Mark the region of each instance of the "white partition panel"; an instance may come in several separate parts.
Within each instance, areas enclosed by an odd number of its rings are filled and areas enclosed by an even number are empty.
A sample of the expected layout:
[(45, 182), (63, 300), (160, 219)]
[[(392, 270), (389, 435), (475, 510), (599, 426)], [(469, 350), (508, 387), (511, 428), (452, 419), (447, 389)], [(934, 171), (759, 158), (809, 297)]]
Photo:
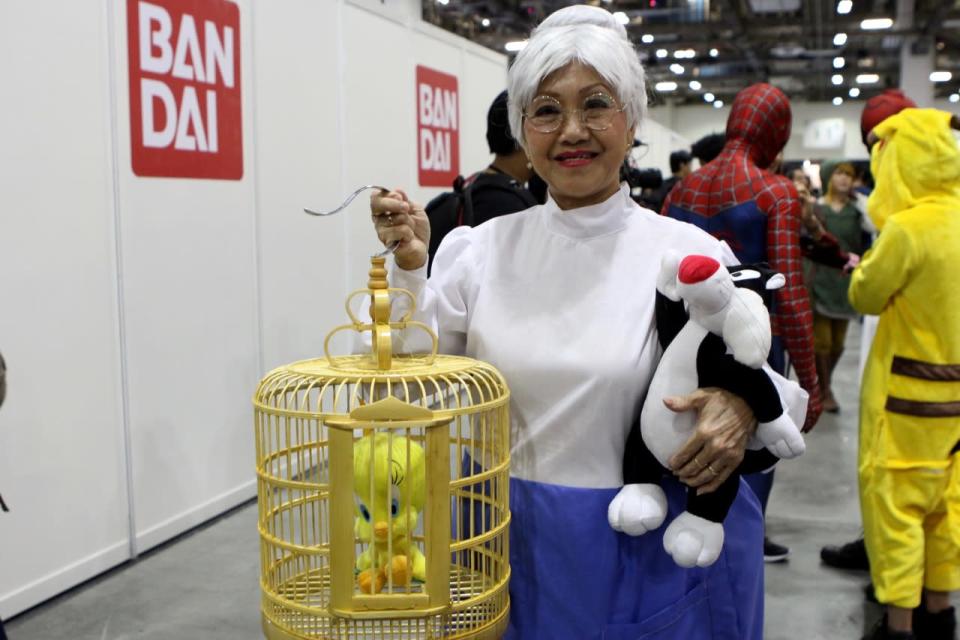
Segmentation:
[[(326, 331), (345, 321), (341, 304), (349, 291), (365, 285), (370, 253), (379, 249), (363, 197), (342, 217), (318, 220), (301, 213), (302, 206), (332, 207), (356, 186), (373, 182), (406, 187), (422, 203), (443, 189), (418, 187), (415, 67), (420, 64), (455, 75), (460, 83), (460, 172), (475, 172), (490, 161), (485, 142), (486, 109), (505, 84), (507, 59), (419, 21), (418, 0), (384, 4), (374, 0), (198, 2), (189, 10), (239, 16), (243, 175), (199, 162), (190, 170), (231, 179), (184, 178), (179, 164), (168, 177), (147, 177), (159, 169), (130, 148), (138, 137), (157, 143), (164, 120), (156, 118), (153, 130), (131, 123), (131, 108), (145, 85), (136, 77), (134, 100), (130, 94), (128, 26), (130, 6), (158, 15), (164, 0), (0, 3), (0, 135), (0, 274), (0, 348), (9, 363), (9, 398), (0, 412), (0, 492), (13, 510), (0, 516), (0, 617), (12, 616), (220, 513), (255, 494), (251, 395), (264, 370), (292, 360), (321, 355)], [(191, 46), (169, 42), (173, 65), (197, 62)], [(155, 41), (140, 54), (163, 57), (164, 45)], [(201, 15), (195, 22), (202, 45), (209, 37)], [(184, 26), (174, 8), (170, 16), (177, 34)]]
[(0, 202), (0, 348), (8, 364), (8, 398), (0, 413), (0, 491), (11, 512), (0, 512), (0, 616), (10, 616), (125, 560), (129, 555), (126, 485), (123, 458), (121, 373), (114, 257), (107, 35), (102, 2), (0, 3)]
[[(345, 43), (367, 42), (381, 44), (367, 47), (344, 45), (344, 74), (341, 97), (344, 102), (344, 174), (346, 186), (381, 181), (388, 186), (405, 186), (411, 198), (423, 204), (445, 189), (418, 186), (415, 68), (419, 64), (457, 77), (460, 96), (460, 172), (465, 175), (483, 168), (493, 157), (485, 152), (486, 111), (493, 99), (506, 85), (506, 57), (473, 44), (430, 25), (419, 23), (411, 29), (402, 23), (351, 4), (344, 4), (342, 19), (342, 37)], [(365, 283), (371, 250), (379, 248), (368, 217), (352, 215), (348, 220), (348, 283)]]
[(255, 103), (257, 200), (264, 368), (268, 370), (291, 361), (321, 355), (325, 330), (347, 322), (342, 304), (346, 288), (360, 286), (359, 282), (347, 283), (344, 273), (346, 216), (355, 215), (367, 221), (366, 194), (357, 200), (349, 211), (330, 218), (317, 218), (303, 214), (302, 207), (333, 208), (343, 199), (342, 168), (344, 139), (341, 133), (339, 3), (301, 0), (281, 3), (258, 3), (254, 4)]
[(240, 81), (243, 116), (243, 179), (225, 180), (143, 177), (134, 175), (131, 161), (126, 15), (126, 3), (114, 4), (117, 69), (115, 92), (117, 97), (118, 199), (121, 256), (120, 269), (124, 308), (128, 371), (129, 425), (137, 551), (148, 549), (254, 495), (253, 446), (249, 400), (260, 376), (255, 225), (252, 50), (250, 3), (240, 1)]

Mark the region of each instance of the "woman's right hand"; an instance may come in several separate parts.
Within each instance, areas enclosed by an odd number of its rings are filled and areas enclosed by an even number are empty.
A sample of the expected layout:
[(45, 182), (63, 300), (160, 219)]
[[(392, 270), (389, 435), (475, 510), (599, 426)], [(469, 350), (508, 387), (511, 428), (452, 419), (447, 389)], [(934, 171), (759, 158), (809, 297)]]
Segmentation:
[(415, 270), (424, 265), (427, 261), (430, 232), (429, 218), (421, 205), (411, 202), (404, 191), (397, 189), (387, 193), (377, 192), (371, 195), (370, 203), (372, 218), (379, 239), (387, 246), (394, 242), (400, 241), (394, 252), (395, 261), (398, 267), (405, 270)]

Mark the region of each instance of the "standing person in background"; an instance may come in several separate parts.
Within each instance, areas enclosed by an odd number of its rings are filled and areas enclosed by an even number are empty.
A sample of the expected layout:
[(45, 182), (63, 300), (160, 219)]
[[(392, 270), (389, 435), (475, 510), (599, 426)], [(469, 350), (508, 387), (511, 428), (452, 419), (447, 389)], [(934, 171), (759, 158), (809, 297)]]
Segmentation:
[(662, 185), (651, 194), (649, 198), (650, 207), (653, 211), (660, 212), (667, 196), (673, 188), (678, 182), (692, 173), (692, 168), (693, 156), (688, 150), (679, 150), (671, 153), (669, 159), (672, 176), (663, 181)]
[(691, 147), (692, 155), (698, 159), (701, 168), (712, 161), (723, 151), (726, 141), (726, 134), (722, 133), (713, 133), (705, 136), (696, 141)]
[[(803, 280), (800, 240), (802, 204), (792, 183), (787, 178), (766, 171), (785, 146), (791, 131), (791, 113), (788, 99), (780, 90), (768, 84), (759, 83), (741, 91), (734, 101), (727, 125), (725, 146), (717, 158), (680, 182), (668, 196), (663, 211), (665, 215), (694, 224), (728, 243), (742, 263), (767, 262), (786, 277), (786, 285), (778, 291), (771, 315), (774, 339), (769, 358), (771, 368), (782, 374), (786, 372), (788, 353), (801, 385), (810, 396), (804, 431), (812, 429), (821, 411), (820, 394), (813, 350), (812, 317)], [(775, 474), (771, 472), (745, 476), (765, 509)], [(785, 560), (790, 550), (764, 537), (764, 559), (771, 562)]]
[[(871, 154), (877, 139), (868, 139), (870, 132), (887, 118), (892, 116), (907, 108), (915, 108), (917, 105), (898, 89), (889, 89), (865, 102), (861, 117), (861, 129), (862, 141)], [(821, 548), (821, 559), (823, 563), (834, 568), (866, 571), (870, 568), (864, 539), (860, 537), (850, 542), (838, 545), (826, 545)], [(864, 336), (861, 343), (862, 359), (869, 350), (872, 340), (871, 336), (876, 327), (876, 318), (868, 316), (864, 319), (863, 328)], [(868, 218), (876, 229), (882, 226), (882, 208), (868, 207)], [(872, 593), (872, 588), (868, 593), (868, 598)], [(877, 181), (876, 174), (873, 181)]]
[[(847, 298), (849, 283), (848, 271), (818, 265), (808, 260), (807, 267), (807, 280), (813, 306), (814, 349), (824, 411), (835, 413), (840, 410), (831, 387), (832, 374), (842, 354), (849, 320), (857, 318), (857, 313), (851, 306)], [(815, 214), (823, 228), (835, 238), (843, 251), (859, 256), (863, 250), (863, 215), (854, 203), (852, 187), (855, 170), (850, 163), (825, 163), (821, 165), (822, 182), (826, 185), (826, 193), (822, 202), (816, 205)]]
[(486, 136), (489, 150), (495, 157), (487, 167), (464, 180), (460, 175), (453, 184), (454, 191), (441, 194), (426, 205), (426, 211), (431, 221), (432, 233), (429, 249), (429, 268), (439, 245), (448, 232), (460, 225), (476, 226), (496, 216), (524, 210), (538, 203), (537, 198), (524, 186), (535, 176), (531, 164), (510, 133), (507, 108), (508, 96), (505, 89), (494, 100), (488, 110)]
[(881, 316), (864, 373), (861, 395), (859, 461), (860, 500), (871, 575), (877, 600), (887, 608), (869, 640), (953, 640), (956, 622), (950, 594), (960, 589), (960, 290), (955, 279), (960, 258), (960, 151), (950, 127), (951, 114), (937, 110), (908, 108), (884, 120), (869, 134), (880, 141), (871, 152), (871, 168), (877, 184), (867, 206), (881, 234), (852, 276), (848, 296), (853, 307), (863, 313)]

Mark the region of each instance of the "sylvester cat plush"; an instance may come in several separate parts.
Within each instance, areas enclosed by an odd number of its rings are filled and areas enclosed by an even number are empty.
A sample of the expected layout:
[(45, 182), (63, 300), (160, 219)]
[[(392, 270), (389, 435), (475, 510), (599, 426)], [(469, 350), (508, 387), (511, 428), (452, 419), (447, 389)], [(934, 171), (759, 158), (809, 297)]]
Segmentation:
[(771, 345), (769, 314), (760, 295), (746, 286), (762, 290), (782, 287), (783, 276), (753, 265), (731, 267), (732, 272), (710, 257), (695, 255), (684, 257), (670, 251), (663, 259), (657, 283), (657, 326), (663, 354), (648, 391), (638, 425), (634, 425), (627, 441), (623, 466), (624, 486), (608, 507), (608, 521), (615, 530), (636, 536), (659, 528), (667, 514), (667, 499), (659, 484), (671, 456), (684, 445), (695, 429), (696, 412), (673, 412), (664, 405), (664, 397), (691, 394), (696, 388), (715, 387), (725, 389), (744, 399), (760, 423), (741, 464), (714, 493), (699, 495), (688, 487), (686, 510), (670, 523), (664, 534), (664, 547), (678, 565), (707, 567), (715, 562), (722, 549), (724, 534), (722, 523), (737, 494), (741, 474), (769, 469), (781, 458), (792, 458), (804, 453), (805, 442), (794, 420), (784, 411), (778, 389), (763, 368)]

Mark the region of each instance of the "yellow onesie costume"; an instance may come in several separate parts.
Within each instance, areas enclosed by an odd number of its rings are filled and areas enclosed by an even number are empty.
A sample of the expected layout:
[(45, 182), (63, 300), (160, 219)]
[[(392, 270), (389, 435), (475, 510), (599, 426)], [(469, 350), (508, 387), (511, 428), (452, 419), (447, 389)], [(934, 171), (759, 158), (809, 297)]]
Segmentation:
[(869, 214), (882, 233), (852, 275), (848, 299), (859, 312), (881, 315), (865, 370), (861, 394), (859, 473), (865, 538), (878, 601), (905, 609), (919, 606), (922, 587), (938, 591), (960, 590), (960, 475), (958, 457), (960, 437), (960, 151), (949, 126), (950, 114), (932, 109), (906, 109), (884, 121), (873, 130), (881, 141), (873, 147), (871, 167), (877, 186), (868, 203)]

